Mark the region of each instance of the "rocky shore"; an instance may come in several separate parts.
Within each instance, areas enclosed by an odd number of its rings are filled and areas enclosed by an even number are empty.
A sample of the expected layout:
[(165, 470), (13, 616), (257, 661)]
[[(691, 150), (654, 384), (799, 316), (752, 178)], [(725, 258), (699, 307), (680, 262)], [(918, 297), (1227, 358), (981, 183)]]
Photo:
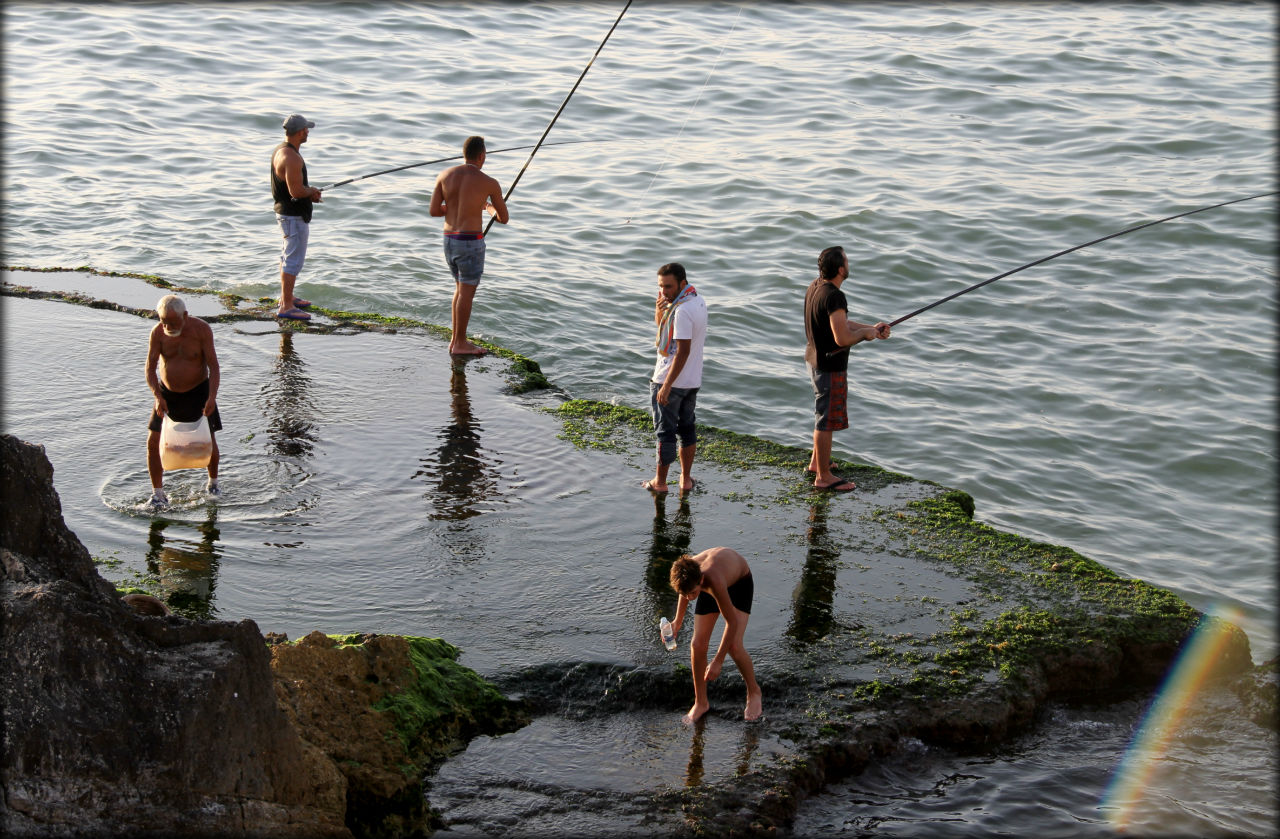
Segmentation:
[(498, 734), (528, 721), (522, 710), (469, 670), (456, 664), (457, 649), (436, 639), (377, 636), (328, 637), (317, 631), (294, 644), (278, 641), (270, 646), (253, 621), (207, 622), (138, 613), (97, 573), (88, 552), (64, 523), (48, 460), (40, 447), (0, 434), (0, 493), (6, 502), (0, 537), (4, 656), (2, 672), (4, 738), (0, 827), (5, 836), (411, 836), (430, 832), (433, 822), (423, 794), (423, 778), (433, 766), (480, 733)]

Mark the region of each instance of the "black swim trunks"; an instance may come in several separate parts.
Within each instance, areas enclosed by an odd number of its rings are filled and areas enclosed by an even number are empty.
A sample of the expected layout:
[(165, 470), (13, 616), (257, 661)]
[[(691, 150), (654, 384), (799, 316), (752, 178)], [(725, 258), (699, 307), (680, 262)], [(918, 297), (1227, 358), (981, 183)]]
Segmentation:
[[(167, 405), (169, 416), (176, 422), (194, 422), (201, 416), (209, 395), (209, 382), (207, 378), (200, 384), (188, 391), (179, 393), (171, 391), (161, 383), (161, 394)], [(222, 429), (219, 411), (216, 407), (214, 411), (208, 418), (210, 431), (216, 432)], [(156, 413), (153, 405), (148, 430), (159, 432), (162, 428), (162, 418)]]
[[(754, 589), (752, 577), (749, 573), (726, 588), (731, 602), (737, 610), (750, 615)], [(694, 615), (708, 614), (719, 614), (720, 610), (715, 598), (708, 590), (704, 589), (700, 594), (695, 604)]]

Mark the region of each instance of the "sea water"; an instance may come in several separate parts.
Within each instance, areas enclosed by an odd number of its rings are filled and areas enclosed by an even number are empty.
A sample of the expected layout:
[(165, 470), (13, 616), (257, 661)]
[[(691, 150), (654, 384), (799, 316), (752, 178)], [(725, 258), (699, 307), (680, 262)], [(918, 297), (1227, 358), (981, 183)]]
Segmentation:
[[(776, 441), (805, 446), (812, 417), (798, 304), (823, 246), (849, 249), (851, 317), (886, 321), (1020, 264), (1155, 218), (1275, 188), (1275, 8), (1269, 4), (652, 4), (631, 7), (547, 138), (591, 142), (540, 149), (509, 200), (512, 224), (494, 229), (470, 331), (532, 357), (567, 394), (645, 407), (656, 266), (681, 260), (712, 312), (699, 420)], [(1258, 661), (1275, 656), (1275, 202), (1267, 197), (1147, 228), (1016, 274), (898, 325), (891, 340), (857, 347), (851, 359), (852, 429), (835, 434), (836, 454), (970, 491), (984, 522), (1077, 549), (1117, 570), (1173, 589), (1200, 608), (1238, 607)], [(303, 150), (316, 185), (459, 152), (463, 137), (480, 132), (493, 148), (535, 144), (622, 8), (620, 4), (467, 5), (345, 4), (331, 7), (6, 4), (4, 8), (6, 262), (153, 273), (175, 282), (259, 297), (278, 290), (278, 238), (264, 172), (284, 115), (299, 111), (318, 123)], [(425, 213), (437, 165), (369, 179), (326, 192), (298, 292), (324, 306), (448, 323), (452, 284), (442, 267), (437, 222)], [(357, 430), (364, 381), (349, 378), (299, 391), (278, 386), (309, 374), (306, 354), (244, 338), (240, 351), (278, 354), (279, 382), (229, 386), (227, 394), (291, 408), (274, 435), (279, 457), (242, 475), (245, 493), (281, 486), (257, 548), (284, 555), (306, 540), (287, 523), (341, 489), (356, 503), (399, 504), (371, 485), (317, 483), (304, 455), (328, 436), (346, 457), (377, 441)], [(281, 608), (248, 589), (211, 592), (212, 614), (302, 625), (371, 621), (380, 610), (344, 597)], [(479, 502), (447, 490), (455, 461), (424, 456), (418, 481), (434, 481), (430, 507), (445, 518), (520, 503), (521, 493), (590, 491), (532, 479)], [(17, 417), (8, 394), (33, 361), (40, 338), (6, 347), (6, 428), (57, 438), (60, 412), (41, 401)], [(177, 563), (213, 562), (243, 549), (194, 512)], [(117, 467), (100, 477), (104, 497), (140, 482), (122, 439)], [(528, 152), (492, 154), (485, 168), (508, 188)], [(77, 531), (109, 533), (98, 509), (66, 510)], [(439, 547), (464, 560), (485, 551), (472, 540), (440, 535)], [(509, 476), (479, 453), (470, 474), (496, 488)], [(138, 388), (137, 357), (99, 386)], [(388, 361), (384, 386), (402, 386), (414, 363)], [(441, 448), (454, 453), (477, 423), (456, 422)], [(1253, 822), (1228, 806), (1212, 818), (1225, 829)], [(1205, 766), (1232, 759), (1227, 746), (1205, 750)], [(308, 425), (323, 390), (328, 426)], [(1109, 745), (1094, 755), (1099, 767), (1115, 758)], [(398, 352), (373, 339), (361, 352)]]

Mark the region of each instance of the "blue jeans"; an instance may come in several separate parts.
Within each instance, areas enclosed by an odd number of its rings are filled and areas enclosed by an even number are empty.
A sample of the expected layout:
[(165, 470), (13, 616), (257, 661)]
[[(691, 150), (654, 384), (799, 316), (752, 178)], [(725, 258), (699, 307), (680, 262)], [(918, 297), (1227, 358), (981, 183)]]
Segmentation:
[(659, 383), (651, 382), (651, 404), (654, 426), (658, 444), (658, 460), (663, 465), (668, 465), (677, 459), (676, 441), (678, 436), (681, 448), (696, 445), (695, 407), (698, 388), (671, 388), (667, 405), (658, 404), (657, 395), (661, 387)]
[(276, 217), (284, 239), (280, 259), (281, 271), (296, 277), (302, 269), (307, 249), (309, 238), (309, 224), (299, 216), (284, 216), (277, 213)]

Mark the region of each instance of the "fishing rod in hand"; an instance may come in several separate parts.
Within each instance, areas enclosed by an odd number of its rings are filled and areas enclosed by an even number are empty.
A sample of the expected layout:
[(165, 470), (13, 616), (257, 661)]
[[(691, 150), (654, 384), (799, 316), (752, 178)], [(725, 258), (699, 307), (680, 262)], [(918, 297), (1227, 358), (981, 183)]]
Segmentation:
[[(415, 163), (384, 170), (336, 182), (319, 188), (323, 191), (365, 179), (418, 167), (462, 159), (463, 155), (456, 155), (448, 157)], [(535, 148), (530, 145), (491, 150), (488, 154)], [(571, 140), (549, 143), (545, 145), (554, 145), (573, 144), (593, 142), (599, 142), (599, 140)]]
[[(582, 72), (546, 128), (530, 155), (503, 197), (504, 202), (508, 199), (538, 150), (582, 81), (630, 6), (633, 0), (627, 0), (626, 4)], [(482, 236), (487, 235), (497, 216), (492, 216), (482, 232)]]
[(928, 305), (920, 308), (891, 322), (888, 326), (892, 327), (933, 308), (1005, 277), (1080, 249), (1148, 227), (1165, 222), (1213, 209), (1262, 197), (1274, 196), (1280, 193), (1274, 191), (1236, 199), (1180, 213), (1131, 227), (1058, 252), (977, 283)]

